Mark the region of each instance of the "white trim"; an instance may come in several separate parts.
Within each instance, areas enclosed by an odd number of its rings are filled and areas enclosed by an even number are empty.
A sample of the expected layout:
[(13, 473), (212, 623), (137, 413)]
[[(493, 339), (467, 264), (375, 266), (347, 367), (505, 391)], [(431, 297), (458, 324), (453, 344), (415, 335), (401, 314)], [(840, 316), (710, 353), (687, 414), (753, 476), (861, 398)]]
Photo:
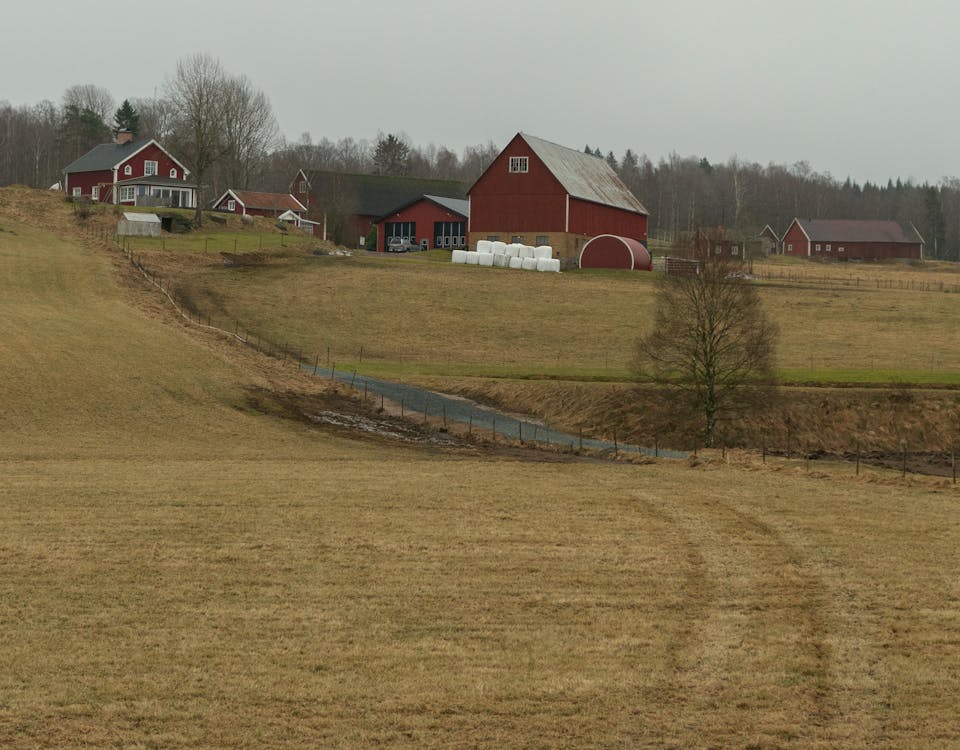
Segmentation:
[(172, 179), (179, 179), (177, 176), (177, 171), (176, 167), (174, 167), (170, 169), (169, 173), (169, 177)]
[(99, 197), (100, 189), (99, 184), (91, 187), (91, 201), (99, 201)]
[[(159, 164), (158, 160), (144, 160), (143, 163), (144, 177), (155, 176), (159, 176)], [(152, 165), (154, 171), (148, 173), (148, 165)]]
[(114, 169), (118, 169), (122, 165), (151, 145), (155, 145), (174, 163), (182, 170), (184, 182), (191, 172), (186, 167), (158, 142), (154, 139), (151, 139), (134, 152), (120, 160), (114, 165)]
[(124, 177), (133, 176), (133, 170), (132, 165), (128, 163), (124, 165), (123, 171)]
[(529, 156), (519, 155), (521, 156), (508, 156), (508, 173), (515, 174), (524, 174), (529, 173)]
[(570, 196), (568, 192), (565, 197), (565, 227), (564, 232), (569, 234), (570, 210)]

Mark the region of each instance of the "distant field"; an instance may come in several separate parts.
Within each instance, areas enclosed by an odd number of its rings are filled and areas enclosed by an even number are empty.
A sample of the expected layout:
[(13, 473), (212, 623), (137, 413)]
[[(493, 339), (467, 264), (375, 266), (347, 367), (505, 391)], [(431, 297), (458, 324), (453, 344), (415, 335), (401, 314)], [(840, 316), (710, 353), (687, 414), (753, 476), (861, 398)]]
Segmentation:
[[(410, 448), (383, 440), (351, 440), (266, 414), (249, 401), (249, 387), (293, 393), (322, 388), (298, 373), (179, 321), (115, 254), (65, 238), (71, 221), (50, 209), (60, 235), (31, 228), (9, 214), (0, 190), (0, 627), (0, 747), (63, 747), (636, 747), (847, 748), (960, 747), (955, 715), (960, 701), (960, 525), (955, 522), (958, 491), (948, 482), (867, 470), (856, 480), (847, 466), (819, 466), (807, 473), (801, 463), (734, 453), (726, 463), (715, 452), (688, 463), (562, 462), (547, 454)], [(262, 269), (210, 269), (218, 284), (203, 300), (234, 305), (252, 277), (264, 279), (278, 303), (266, 306), (267, 295), (242, 308), (285, 321), (281, 301), (302, 310), (316, 288), (341, 304), (321, 303), (342, 329), (376, 330), (370, 312), (346, 293), (366, 288), (360, 300), (386, 313), (400, 281), (424, 324), (445, 313), (457, 288), (470, 313), (457, 328), (477, 348), (489, 339), (469, 332), (473, 316), (521, 321), (534, 347), (538, 304), (551, 297), (586, 297), (599, 306), (606, 278), (574, 274), (527, 280), (507, 299), (482, 275), (409, 259), (336, 262), (312, 260)], [(408, 345), (429, 350), (403, 309), (395, 317)], [(613, 294), (647, 297), (648, 281), (636, 276), (618, 283)], [(576, 317), (576, 299), (550, 307)], [(621, 324), (597, 324), (609, 336)], [(554, 321), (582, 333), (581, 323)], [(603, 350), (585, 335), (583, 347)]]
[[(629, 377), (633, 343), (652, 321), (654, 287), (652, 274), (574, 272), (555, 275), (455, 266), (412, 256), (399, 258), (303, 258), (258, 269), (209, 266), (185, 281), (186, 292), (202, 308), (278, 342), (285, 342), (311, 356), (329, 357), (342, 365), (392, 375), (410, 374), (623, 379)], [(874, 267), (860, 286), (774, 279), (759, 282), (768, 313), (780, 325), (779, 369), (786, 379), (802, 382), (912, 382), (957, 383), (960, 366), (960, 299), (955, 293), (876, 285), (877, 277), (897, 284), (903, 269)], [(954, 273), (926, 274), (927, 283), (954, 283)]]

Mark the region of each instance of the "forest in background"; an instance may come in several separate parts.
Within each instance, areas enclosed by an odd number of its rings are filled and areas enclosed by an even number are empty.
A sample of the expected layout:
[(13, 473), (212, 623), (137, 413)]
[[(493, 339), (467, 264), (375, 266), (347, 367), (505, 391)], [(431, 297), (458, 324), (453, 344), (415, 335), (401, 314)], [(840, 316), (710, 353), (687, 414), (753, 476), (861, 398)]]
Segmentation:
[[(191, 169), (194, 177), (204, 186), (203, 199), (208, 203), (228, 188), (287, 192), (298, 168), (426, 177), (459, 181), (469, 188), (506, 144), (477, 144), (458, 153), (442, 145), (415, 145), (403, 133), (378, 133), (374, 139), (314, 139), (306, 133), (293, 143), (282, 136), (265, 93), (255, 89), (246, 77), (227, 74), (214, 59), (199, 55), (179, 61), (176, 71), (156, 97), (126, 99), (119, 105), (108, 90), (92, 84), (70, 86), (57, 103), (47, 100), (27, 106), (0, 101), (0, 185), (20, 184), (45, 189), (60, 181), (63, 168), (98, 143), (109, 141), (118, 126), (134, 129), (139, 137), (155, 137)], [(588, 144), (583, 150), (607, 161), (650, 212), (649, 236), (669, 241), (695, 229), (724, 227), (750, 235), (769, 225), (781, 236), (793, 218), (880, 219), (915, 225), (925, 240), (925, 257), (960, 261), (960, 179), (950, 176), (934, 184), (890, 179), (886, 184), (860, 183), (813, 170), (807, 162), (763, 165), (736, 157), (722, 163), (710, 163), (706, 158), (671, 154), (655, 158), (628, 148), (621, 156)]]

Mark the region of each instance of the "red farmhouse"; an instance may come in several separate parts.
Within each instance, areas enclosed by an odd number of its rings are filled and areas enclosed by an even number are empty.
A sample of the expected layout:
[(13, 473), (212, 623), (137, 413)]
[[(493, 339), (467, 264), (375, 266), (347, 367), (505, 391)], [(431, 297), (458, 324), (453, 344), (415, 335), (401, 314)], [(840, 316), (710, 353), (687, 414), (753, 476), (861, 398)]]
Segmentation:
[(352, 174), (318, 170), (304, 170), (300, 169), (291, 184), (289, 192), (307, 207), (309, 217), (323, 225), (322, 237), (346, 245), (360, 247), (376, 221), (402, 205), (426, 195), (465, 199), (464, 188), (460, 182), (386, 175)]
[(646, 243), (648, 212), (641, 202), (632, 194), (604, 159), (520, 133), (516, 135), (469, 190), (470, 210), (469, 242), (472, 246), (480, 239), (497, 239), (534, 245), (550, 245), (561, 259), (578, 259), (583, 243), (595, 236), (608, 233)]
[(214, 210), (235, 213), (245, 216), (260, 216), (276, 218), (288, 211), (302, 217), (306, 212), (306, 207), (292, 195), (286, 194), (259, 192), (229, 189), (213, 203)]
[(428, 195), (424, 195), (397, 208), (388, 215), (379, 218), (376, 223), (378, 236), (378, 251), (383, 252), (390, 238), (396, 237), (419, 244), (422, 247), (445, 248), (460, 247), (466, 245), (466, 228), (469, 216), (469, 205), (467, 200)]
[(115, 143), (100, 144), (64, 168), (64, 191), (73, 198), (125, 205), (160, 205), (189, 208), (196, 207), (196, 185), (187, 181), (190, 171), (153, 139), (133, 140), (131, 134), (121, 131)]
[(781, 240), (783, 254), (822, 259), (853, 260), (923, 259), (923, 240), (916, 228), (911, 225), (909, 232), (894, 221), (816, 220), (795, 218)]

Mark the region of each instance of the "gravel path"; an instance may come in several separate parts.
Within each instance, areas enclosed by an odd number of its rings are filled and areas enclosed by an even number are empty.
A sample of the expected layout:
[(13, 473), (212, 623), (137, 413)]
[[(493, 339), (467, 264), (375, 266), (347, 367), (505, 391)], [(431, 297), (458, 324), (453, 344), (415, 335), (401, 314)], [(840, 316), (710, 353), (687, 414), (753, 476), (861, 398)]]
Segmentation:
[[(548, 428), (541, 423), (483, 406), (464, 398), (442, 394), (422, 388), (403, 384), (345, 371), (336, 371), (304, 365), (303, 369), (318, 377), (330, 379), (332, 377), (362, 391), (365, 386), (368, 395), (380, 396), (401, 406), (404, 412), (426, 413), (429, 417), (438, 418), (445, 417), (446, 421), (469, 425), (479, 430), (487, 430), (514, 440), (522, 440), (576, 447), (581, 445), (579, 436), (561, 432)], [(600, 450), (618, 450), (626, 452), (636, 452), (651, 456), (679, 459), (687, 458), (688, 454), (683, 452), (651, 448), (602, 440), (582, 438), (582, 447)]]

